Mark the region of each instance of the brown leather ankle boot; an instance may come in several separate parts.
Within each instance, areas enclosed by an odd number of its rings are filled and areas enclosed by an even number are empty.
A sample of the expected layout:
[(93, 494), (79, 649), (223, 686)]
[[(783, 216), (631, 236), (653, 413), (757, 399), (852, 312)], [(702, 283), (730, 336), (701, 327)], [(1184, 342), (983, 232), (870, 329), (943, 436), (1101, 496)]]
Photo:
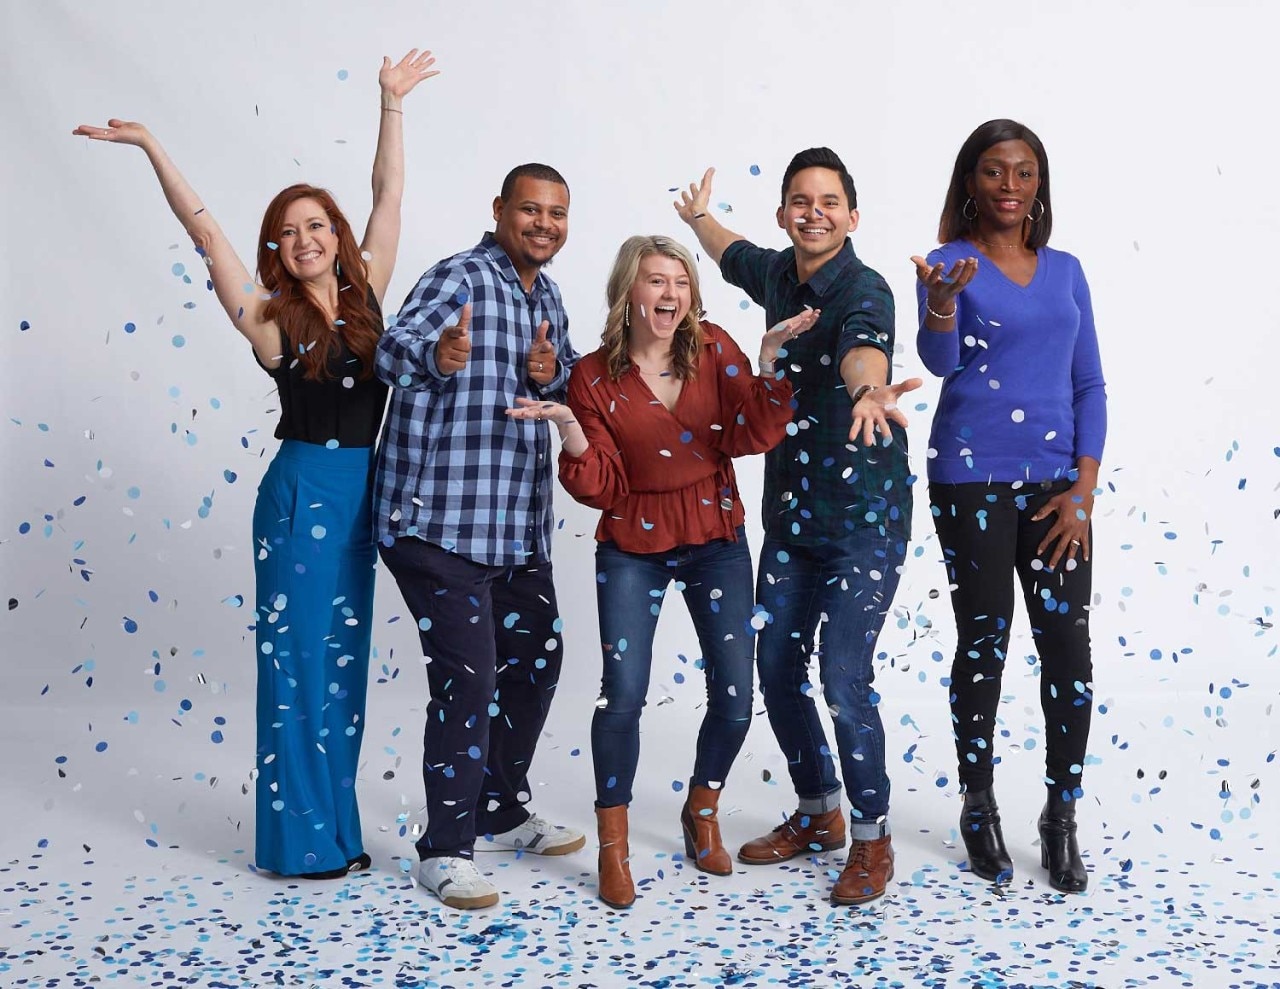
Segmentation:
[(681, 812), (681, 822), (684, 838), (686, 857), (695, 868), (706, 873), (725, 876), (732, 874), (732, 859), (722, 844), (717, 817), (719, 790), (691, 783), (689, 793)]
[(633, 904), (636, 897), (628, 862), (629, 855), (628, 832), (628, 805), (619, 805), (608, 807), (597, 807), (596, 811), (600, 849), (598, 863), (598, 896), (608, 905), (616, 909), (625, 909)]

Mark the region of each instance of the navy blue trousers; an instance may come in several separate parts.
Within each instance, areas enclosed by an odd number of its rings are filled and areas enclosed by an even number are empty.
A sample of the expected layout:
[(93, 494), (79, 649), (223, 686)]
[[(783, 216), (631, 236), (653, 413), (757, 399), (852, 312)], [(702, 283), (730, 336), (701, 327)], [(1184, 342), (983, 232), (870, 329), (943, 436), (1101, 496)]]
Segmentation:
[(505, 567), (483, 565), (411, 536), (378, 547), (419, 627), (430, 693), (424, 735), (423, 772), (428, 825), (416, 846), (421, 859), (444, 856), (472, 857), (476, 836), (501, 833), (522, 824), (530, 816), (524, 805), (530, 800), (528, 770), (554, 694), (562, 662), (561, 630), (550, 563)]

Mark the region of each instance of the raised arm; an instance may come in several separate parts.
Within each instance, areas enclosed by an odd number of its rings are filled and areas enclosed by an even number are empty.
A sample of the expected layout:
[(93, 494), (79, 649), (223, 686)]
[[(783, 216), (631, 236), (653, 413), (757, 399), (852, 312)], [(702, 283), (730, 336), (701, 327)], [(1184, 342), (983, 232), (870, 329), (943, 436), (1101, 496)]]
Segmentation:
[(403, 117), (402, 100), (421, 81), (438, 74), (438, 70), (431, 70), (434, 60), (430, 51), (419, 53), (415, 47), (394, 66), (386, 56), (379, 74), (380, 98), (380, 119), (378, 141), (372, 171), (372, 208), (361, 247), (367, 257), (369, 285), (381, 305), (394, 269), (401, 229), (401, 207), (404, 183)]
[(216, 295), (233, 324), (251, 343), (260, 360), (269, 367), (277, 366), (281, 357), (280, 336), (274, 323), (261, 321), (262, 292), (209, 211), (154, 136), (143, 124), (112, 118), (106, 128), (84, 125), (77, 127), (72, 133), (95, 140), (139, 147), (148, 157), (171, 209), (190, 237), (207, 265)]
[(722, 256), (729, 245), (744, 238), (740, 235), (722, 226), (709, 209), (709, 205), (715, 168), (707, 168), (700, 182), (691, 184), (688, 192), (681, 192), (681, 200), (673, 204), (680, 218), (691, 227), (704, 250), (718, 266)]

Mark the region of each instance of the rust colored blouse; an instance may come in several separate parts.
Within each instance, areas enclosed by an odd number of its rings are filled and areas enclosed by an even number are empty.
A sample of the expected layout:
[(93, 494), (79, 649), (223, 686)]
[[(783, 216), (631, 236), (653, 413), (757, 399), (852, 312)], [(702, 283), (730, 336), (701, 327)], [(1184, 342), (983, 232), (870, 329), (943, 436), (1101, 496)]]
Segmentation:
[(672, 412), (656, 399), (634, 366), (617, 381), (610, 379), (603, 349), (584, 356), (573, 369), (566, 397), (590, 445), (579, 458), (560, 452), (560, 482), (574, 499), (603, 512), (595, 534), (598, 541), (610, 541), (626, 552), (655, 553), (683, 545), (700, 545), (718, 539), (736, 540), (736, 529), (745, 520), (731, 458), (765, 452), (781, 440), (792, 417), (792, 385), (784, 378), (756, 377), (738, 344), (718, 325), (702, 322), (703, 342), (696, 378), (684, 383)]

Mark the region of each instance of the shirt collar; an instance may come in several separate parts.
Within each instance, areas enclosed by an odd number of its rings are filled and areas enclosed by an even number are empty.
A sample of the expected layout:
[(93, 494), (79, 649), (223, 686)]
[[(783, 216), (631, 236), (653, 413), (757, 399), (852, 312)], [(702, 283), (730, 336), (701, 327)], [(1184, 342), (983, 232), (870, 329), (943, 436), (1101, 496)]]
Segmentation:
[[(843, 275), (861, 265), (853, 249), (849, 238), (845, 238), (844, 244), (839, 251), (811, 276), (806, 284), (819, 296), (825, 296)], [(795, 285), (799, 284), (794, 255), (794, 246), (789, 251), (790, 256), (787, 268), (787, 278)]]
[[(497, 268), (499, 273), (506, 281), (515, 284), (523, 293), (524, 289), (517, 271), (508, 254), (498, 241), (492, 232), (485, 232), (479, 245), (480, 250), (485, 251)], [(548, 279), (540, 269), (528, 294), (533, 298), (546, 289)]]

